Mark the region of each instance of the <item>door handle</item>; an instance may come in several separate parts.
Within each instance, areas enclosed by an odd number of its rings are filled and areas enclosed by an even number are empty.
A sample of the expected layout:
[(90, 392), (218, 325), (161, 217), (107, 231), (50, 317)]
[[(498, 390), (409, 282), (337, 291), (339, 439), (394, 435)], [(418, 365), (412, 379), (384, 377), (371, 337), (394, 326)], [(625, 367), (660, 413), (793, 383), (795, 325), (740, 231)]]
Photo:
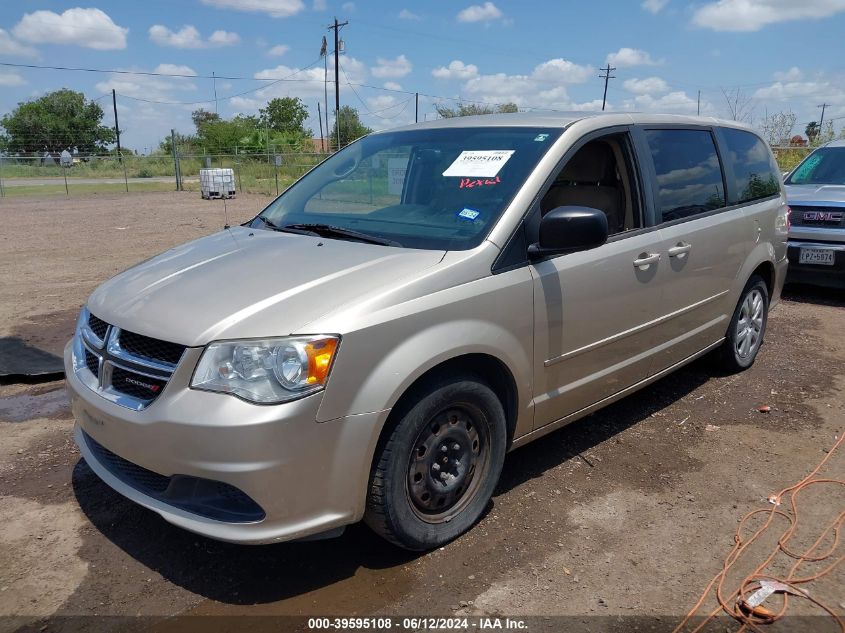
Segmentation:
[(675, 246), (668, 249), (668, 253), (670, 257), (679, 257), (684, 255), (690, 251), (692, 247), (690, 243), (680, 242)]
[(633, 265), (638, 268), (647, 268), (650, 264), (657, 263), (660, 259), (660, 253), (644, 253), (637, 259), (633, 260)]

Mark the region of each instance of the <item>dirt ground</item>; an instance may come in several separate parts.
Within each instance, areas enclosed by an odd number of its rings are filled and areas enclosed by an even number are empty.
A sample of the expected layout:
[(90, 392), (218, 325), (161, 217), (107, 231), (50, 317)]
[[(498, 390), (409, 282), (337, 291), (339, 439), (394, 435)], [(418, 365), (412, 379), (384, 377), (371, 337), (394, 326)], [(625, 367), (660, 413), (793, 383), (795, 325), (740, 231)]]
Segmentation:
[[(766, 344), (753, 368), (739, 375), (719, 375), (705, 358), (606, 409), (510, 454), (490, 509), (474, 529), (444, 548), (420, 556), (398, 551), (356, 524), (335, 540), (250, 547), (218, 543), (184, 532), (114, 493), (88, 469), (71, 441), (72, 422), (61, 382), (0, 386), (0, 630), (180, 630), (196, 622), (195, 630), (241, 630), (243, 621), (226, 618), (156, 619), (177, 616), (467, 616), (474, 627), (479, 615), (526, 618), (531, 630), (671, 630), (692, 607), (729, 552), (739, 519), (751, 510), (770, 507), (766, 498), (807, 475), (845, 430), (845, 294), (798, 287), (770, 315)], [(57, 354), (71, 334), (78, 310), (93, 287), (123, 268), (171, 246), (218, 229), (224, 222), (222, 202), (204, 202), (195, 194), (162, 193), (0, 201), (3, 227), (0, 255), (0, 336), (16, 335)], [(845, 507), (845, 489), (817, 485), (800, 498), (800, 522), (792, 544), (804, 550)], [(812, 595), (845, 616), (845, 569), (841, 566), (809, 586)], [(246, 196), (227, 203), (230, 223), (246, 220), (270, 199)], [(307, 621), (257, 617), (249, 626), (257, 630), (307, 629)], [(769, 537), (762, 547), (750, 549), (728, 585), (760, 563), (775, 540)], [(820, 476), (845, 478), (845, 447), (833, 455)], [(815, 615), (823, 613), (806, 600), (790, 599), (790, 614)], [(806, 630), (839, 631), (831, 619), (809, 619)], [(723, 621), (713, 631), (736, 631), (737, 624)], [(776, 624), (771, 630), (797, 630), (794, 621)], [(807, 564), (808, 574), (823, 568)], [(126, 621), (120, 616), (151, 616)]]

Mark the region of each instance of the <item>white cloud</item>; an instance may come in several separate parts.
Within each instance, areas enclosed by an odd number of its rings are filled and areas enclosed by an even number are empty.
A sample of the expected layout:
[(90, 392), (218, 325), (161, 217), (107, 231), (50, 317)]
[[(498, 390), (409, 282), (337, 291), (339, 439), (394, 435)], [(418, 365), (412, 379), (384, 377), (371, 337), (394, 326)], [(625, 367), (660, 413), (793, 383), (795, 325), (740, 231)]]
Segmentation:
[(405, 20), (422, 20), (421, 16), (413, 12), (406, 8), (403, 8), (398, 15), (399, 18)]
[(35, 48), (27, 46), (17, 41), (4, 29), (0, 29), (0, 55), (18, 56), (25, 57), (38, 57), (38, 52)]
[[(689, 96), (684, 91), (674, 91), (659, 97), (655, 97), (649, 94), (642, 94), (637, 96), (632, 100), (626, 101), (624, 105), (629, 109), (647, 112), (652, 112), (686, 114), (696, 114), (698, 106), (697, 99)], [(702, 103), (702, 114), (712, 109), (711, 105)]]
[[(113, 89), (120, 95), (134, 98), (165, 101), (184, 101), (184, 94), (177, 94), (196, 91), (196, 84), (188, 77), (169, 77), (142, 75), (130, 75), (115, 73), (110, 73), (106, 79), (97, 83), (94, 88), (103, 93), (109, 93)], [(157, 73), (195, 76), (196, 72), (188, 66), (164, 63), (160, 64), (151, 71)], [(131, 68), (125, 70), (143, 70), (147, 69)]]
[(512, 102), (522, 107), (530, 107), (564, 109), (575, 109), (579, 104), (573, 103), (568, 94), (566, 84), (583, 83), (595, 73), (594, 67), (581, 66), (564, 59), (552, 59), (538, 65), (528, 74), (518, 74), (510, 75), (503, 73), (488, 75), (479, 75), (466, 81), (462, 86), (461, 93), (472, 99), (490, 103), (499, 103)]
[(402, 90), (402, 86), (396, 82), (388, 81), (383, 84), (383, 88), (390, 90)]
[(214, 32), (208, 39), (204, 40), (198, 30), (192, 25), (185, 25), (178, 31), (173, 31), (163, 25), (157, 24), (149, 28), (149, 39), (158, 45), (183, 49), (199, 49), (232, 45), (237, 44), (241, 38), (235, 33), (219, 30)]
[(691, 20), (694, 25), (719, 31), (757, 31), (770, 24), (805, 19), (818, 19), (828, 17), (845, 10), (845, 0), (804, 0), (797, 2), (790, 0), (719, 0), (702, 5), (696, 9)]
[(798, 67), (792, 66), (788, 71), (782, 72), (775, 72), (773, 75), (774, 79), (778, 81), (797, 81), (803, 78), (803, 74)]
[(566, 83), (582, 83), (591, 78), (594, 72), (593, 68), (589, 66), (582, 66), (561, 58), (555, 58), (537, 65), (532, 73), (532, 78), (538, 81), (545, 81), (551, 83), (559, 82)]
[(17, 72), (0, 70), (0, 86), (4, 86), (9, 87), (25, 85), (27, 82)]
[(643, 9), (654, 14), (658, 13), (668, 4), (669, 0), (644, 0), (641, 5)]
[(290, 49), (289, 45), (279, 44), (281, 45), (276, 45), (271, 48), (267, 51), (267, 56), (282, 56), (287, 53)]
[(377, 65), (371, 69), (371, 73), (374, 77), (383, 79), (400, 78), (407, 76), (412, 70), (412, 64), (403, 53), (394, 59), (377, 58)]
[(606, 63), (619, 68), (648, 65), (658, 65), (663, 62), (654, 60), (645, 50), (624, 47), (613, 53), (609, 53), (606, 58)]
[(204, 4), (220, 8), (231, 9), (249, 12), (255, 12), (264, 13), (276, 18), (285, 18), (290, 17), (304, 10), (305, 6), (302, 0), (200, 0)]
[(356, 6), (354, 2), (346, 2), (341, 6), (342, 10), (349, 12), (354, 12), (356, 8)]
[(240, 42), (240, 38), (238, 34), (233, 32), (229, 32), (222, 30), (215, 30), (208, 40), (209, 45), (215, 47), (222, 46), (235, 45)]
[(31, 43), (70, 44), (98, 50), (126, 49), (126, 36), (130, 29), (117, 26), (108, 15), (99, 9), (93, 8), (71, 8), (60, 14), (45, 10), (40, 10), (25, 14), (12, 30), (16, 38)]
[(195, 76), (198, 74), (193, 69), (186, 65), (179, 65), (166, 63), (162, 63), (155, 68), (153, 72), (171, 75), (182, 75)]
[(667, 92), (669, 89), (668, 85), (662, 78), (656, 77), (649, 77), (644, 79), (632, 78), (623, 82), (623, 87), (630, 92), (637, 94), (657, 94)]
[(447, 67), (440, 67), (432, 70), (432, 74), (435, 78), (442, 79), (453, 79), (466, 80), (478, 76), (478, 67), (473, 64), (466, 64), (460, 60), (452, 60)]
[(480, 5), (472, 5), (460, 11), (457, 15), (458, 22), (489, 22), (503, 18), (503, 14), (493, 2), (487, 1)]
[(312, 9), (315, 11), (325, 11), (327, 7), (327, 3), (326, 0), (313, 0)]

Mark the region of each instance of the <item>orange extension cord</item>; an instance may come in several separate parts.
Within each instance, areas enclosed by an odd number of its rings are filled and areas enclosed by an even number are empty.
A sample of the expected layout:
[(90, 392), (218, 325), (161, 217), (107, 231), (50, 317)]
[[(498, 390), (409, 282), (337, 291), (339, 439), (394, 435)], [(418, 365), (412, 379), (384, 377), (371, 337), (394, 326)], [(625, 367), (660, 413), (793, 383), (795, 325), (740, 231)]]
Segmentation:
[[(839, 532), (845, 521), (845, 509), (822, 532), (810, 548), (801, 555), (788, 548), (788, 543), (798, 525), (799, 515), (796, 497), (802, 491), (812, 486), (823, 485), (845, 486), (845, 480), (825, 478), (813, 479), (844, 441), (845, 434), (840, 433), (838, 439), (828, 453), (810, 473), (796, 484), (784, 489), (772, 499), (777, 503), (770, 509), (760, 509), (749, 512), (741, 520), (734, 536), (734, 546), (724, 561), (722, 569), (708, 584), (697, 602), (672, 633), (680, 633), (698, 612), (716, 586), (715, 596), (719, 604), (691, 633), (698, 633), (714, 618), (723, 611), (742, 624), (739, 633), (747, 630), (760, 631), (759, 624), (769, 624), (783, 617), (787, 611), (788, 595), (783, 592), (780, 610), (771, 611), (760, 606), (752, 607), (747, 604), (749, 594), (761, 587), (760, 581), (774, 581), (786, 586), (796, 595), (807, 599), (828, 613), (845, 633), (845, 622), (831, 608), (812, 597), (797, 586), (813, 581), (833, 571), (845, 558), (845, 554), (841, 555), (818, 573), (802, 577), (797, 575), (798, 567), (805, 562), (818, 562), (827, 560), (835, 554), (839, 544)], [(789, 523), (789, 527), (778, 539), (777, 545), (761, 564), (749, 575), (744, 578), (737, 589), (726, 595), (724, 586), (728, 573), (741, 555), (752, 543), (768, 530), (776, 516), (784, 517)], [(785, 577), (768, 576), (764, 571), (780, 552), (796, 560)], [(744, 541), (742, 537), (743, 530), (749, 518), (762, 513), (768, 514), (766, 521), (751, 537)], [(817, 548), (832, 534), (832, 546), (823, 554), (816, 553)], [(785, 497), (791, 509), (791, 515), (777, 508)]]

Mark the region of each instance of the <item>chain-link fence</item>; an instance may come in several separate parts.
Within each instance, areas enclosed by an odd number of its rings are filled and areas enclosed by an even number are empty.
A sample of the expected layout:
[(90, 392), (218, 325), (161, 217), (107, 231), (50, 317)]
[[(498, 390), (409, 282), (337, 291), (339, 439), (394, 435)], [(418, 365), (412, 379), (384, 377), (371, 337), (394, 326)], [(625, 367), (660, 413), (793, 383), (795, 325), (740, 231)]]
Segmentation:
[[(162, 191), (200, 191), (200, 168), (232, 168), (237, 192), (258, 193), (275, 196), (303, 174), (328, 156), (324, 153), (274, 153), (264, 152), (238, 153), (155, 155), (126, 155), (121, 159), (114, 155), (73, 157), (68, 165), (62, 166), (60, 157), (47, 154), (39, 157), (0, 156), (0, 197), (61, 194), (73, 196), (92, 193)], [(789, 146), (778, 146), (772, 148), (782, 171), (790, 171), (814, 149), (813, 147)]]
[(258, 193), (275, 196), (300, 176), (327, 157), (324, 153), (248, 154), (233, 154), (189, 155), (152, 155), (148, 156), (126, 155), (121, 159), (116, 156), (97, 156), (75, 157), (63, 167), (59, 156), (46, 155), (38, 157), (0, 156), (0, 196), (7, 197), (31, 195), (63, 194), (72, 196), (91, 193), (161, 191), (183, 190), (200, 192), (199, 172), (204, 168), (233, 168), (237, 192)]

